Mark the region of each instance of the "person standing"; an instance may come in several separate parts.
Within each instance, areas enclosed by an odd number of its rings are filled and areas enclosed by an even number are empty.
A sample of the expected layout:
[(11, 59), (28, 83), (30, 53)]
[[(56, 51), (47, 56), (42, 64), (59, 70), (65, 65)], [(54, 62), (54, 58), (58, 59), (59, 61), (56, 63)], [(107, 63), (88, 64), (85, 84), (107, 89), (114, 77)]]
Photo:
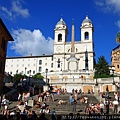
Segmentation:
[(76, 112), (76, 106), (77, 102), (75, 98), (74, 97), (74, 102), (72, 102), (73, 110), (71, 111)]
[(56, 120), (55, 113), (56, 113), (55, 108), (53, 108), (52, 113), (52, 120)]
[(18, 102), (22, 100), (22, 96), (20, 92), (18, 94)]
[(71, 106), (71, 104), (72, 100), (71, 102), (72, 98), (72, 94), (70, 94), (69, 98), (70, 104)]
[(114, 113), (117, 113), (118, 111), (118, 103), (119, 105), (118, 100), (114, 99), (113, 103), (114, 107)]
[(105, 102), (106, 110), (106, 114), (109, 114), (109, 103), (110, 105), (109, 99), (105, 98)]
[(100, 111), (101, 115), (104, 114), (104, 105), (102, 101), (100, 103)]

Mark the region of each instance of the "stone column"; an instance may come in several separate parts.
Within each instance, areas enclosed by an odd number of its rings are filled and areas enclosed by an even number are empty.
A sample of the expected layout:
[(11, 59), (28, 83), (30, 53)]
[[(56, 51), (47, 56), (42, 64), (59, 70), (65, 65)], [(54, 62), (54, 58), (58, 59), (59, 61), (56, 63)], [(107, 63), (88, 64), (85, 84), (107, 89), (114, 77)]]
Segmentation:
[(48, 91), (49, 90), (49, 86), (47, 85), (46, 84), (43, 88), (43, 91)]

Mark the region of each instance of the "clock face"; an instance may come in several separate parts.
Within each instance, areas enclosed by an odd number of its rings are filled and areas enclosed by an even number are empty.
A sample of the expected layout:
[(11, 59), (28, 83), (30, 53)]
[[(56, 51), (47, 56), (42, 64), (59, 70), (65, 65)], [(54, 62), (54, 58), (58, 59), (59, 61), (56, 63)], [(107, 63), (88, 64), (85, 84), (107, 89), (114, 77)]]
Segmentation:
[(59, 45), (56, 49), (59, 53), (62, 49)]

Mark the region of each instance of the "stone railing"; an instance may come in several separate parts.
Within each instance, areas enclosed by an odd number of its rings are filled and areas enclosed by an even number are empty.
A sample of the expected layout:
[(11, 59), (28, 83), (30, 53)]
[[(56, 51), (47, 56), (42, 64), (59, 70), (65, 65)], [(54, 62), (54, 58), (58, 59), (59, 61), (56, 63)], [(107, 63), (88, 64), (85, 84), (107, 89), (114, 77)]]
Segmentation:
[[(111, 84), (113, 83), (113, 78), (104, 78), (100, 79), (102, 78), (97, 79), (93, 79), (85, 78), (87, 79), (77, 78), (69, 78), (63, 79), (65, 78), (61, 78), (57, 79), (50, 79), (50, 81), (48, 81), (52, 84), (53, 83), (65, 83), (78, 84), (76, 83), (80, 84), (84, 84), (82, 83), (87, 84), (85, 83), (90, 84), (96, 84), (96, 82), (99, 84), (105, 84), (110, 83), (108, 84), (112, 83)], [(120, 81), (118, 77), (115, 77), (114, 80), (115, 83), (119, 83)]]

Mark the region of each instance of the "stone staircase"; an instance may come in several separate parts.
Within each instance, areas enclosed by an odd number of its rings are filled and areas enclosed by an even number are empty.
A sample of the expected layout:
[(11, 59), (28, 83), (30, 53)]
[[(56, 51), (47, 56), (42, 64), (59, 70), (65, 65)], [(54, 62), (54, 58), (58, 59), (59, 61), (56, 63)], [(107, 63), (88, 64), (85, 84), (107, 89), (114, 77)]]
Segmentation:
[[(45, 103), (49, 105), (51, 110), (54, 108), (55, 108), (57, 114), (67, 114), (72, 112), (72, 105), (69, 104), (69, 98), (70, 94), (58, 95), (55, 94), (54, 96), (55, 100), (54, 102), (50, 101), (49, 102), (45, 101), (47, 102)], [(85, 110), (85, 106), (88, 104), (85, 103), (80, 103), (80, 99), (79, 101), (80, 95), (78, 95), (78, 98), (76, 108), (76, 112), (77, 114), (80, 110), (82, 112), (80, 113), (85, 113), (84, 110)], [(86, 95), (84, 95), (88, 97), (88, 103), (90, 102), (97, 103), (98, 103), (98, 100), (96, 99), (94, 95), (88, 94)], [(60, 99), (65, 100), (63, 101), (67, 101), (67, 104), (63, 105), (60, 105), (56, 106), (56, 105)]]
[[(62, 95), (64, 94), (60, 95), (54, 94), (55, 101), (54, 102), (50, 101), (46, 101), (46, 104), (50, 106), (50, 108), (51, 112), (54, 107), (56, 111), (56, 114), (67, 114), (72, 113), (72, 105), (69, 104), (69, 98), (70, 94), (66, 94)], [(79, 101), (80, 95), (78, 95), (78, 98), (76, 108), (76, 112), (74, 114), (80, 113), (81, 114), (85, 114), (84, 109), (85, 111), (85, 105), (86, 107), (87, 103), (80, 103), (80, 99)], [(88, 103), (90, 102), (94, 103), (98, 103), (99, 102), (95, 95), (93, 94), (87, 94), (83, 95), (88, 97)], [(10, 110), (16, 110), (16, 108), (17, 102), (12, 101), (10, 105)], [(56, 105), (61, 98), (62, 100), (67, 101), (67, 104), (64, 105), (60, 105), (56, 106)], [(40, 108), (35, 108), (35, 106), (32, 107), (34, 108), (30, 108), (36, 110), (37, 112), (38, 114), (40, 110)], [(36, 100), (38, 99), (37, 96), (38, 95), (34, 96), (35, 101)], [(110, 95), (112, 98), (113, 100), (113, 95), (111, 92)], [(114, 110), (110, 109), (110, 113), (113, 113), (113, 111)]]

